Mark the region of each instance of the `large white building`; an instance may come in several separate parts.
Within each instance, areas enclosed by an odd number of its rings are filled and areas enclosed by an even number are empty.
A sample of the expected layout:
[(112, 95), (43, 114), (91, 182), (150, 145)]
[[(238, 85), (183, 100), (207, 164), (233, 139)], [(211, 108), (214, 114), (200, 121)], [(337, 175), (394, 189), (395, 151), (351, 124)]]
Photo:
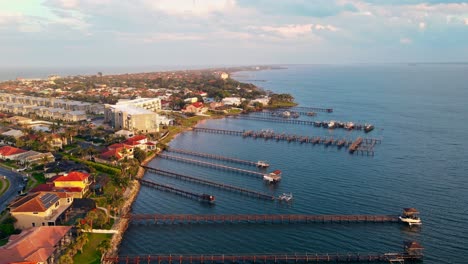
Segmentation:
[(124, 129), (129, 130), (134, 132), (151, 133), (158, 132), (159, 130), (158, 114), (152, 111), (142, 108), (130, 105), (124, 104), (118, 105), (106, 105), (105, 120), (111, 123), (111, 126), (115, 129), (119, 130)]
[(159, 98), (139, 98), (137, 99), (129, 100), (125, 100), (121, 99), (115, 104), (118, 105), (127, 105), (146, 109), (152, 111), (156, 111), (161, 110), (161, 99)]

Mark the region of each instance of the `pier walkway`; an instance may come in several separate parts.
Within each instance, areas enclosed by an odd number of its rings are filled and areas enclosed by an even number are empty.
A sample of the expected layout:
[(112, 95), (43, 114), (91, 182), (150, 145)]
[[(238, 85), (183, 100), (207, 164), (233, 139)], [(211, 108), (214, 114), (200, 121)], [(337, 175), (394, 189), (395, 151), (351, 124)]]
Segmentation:
[(360, 143), (353, 146), (354, 151), (350, 151), (351, 154), (356, 153), (371, 155), (374, 156), (374, 146), (381, 143), (381, 139), (371, 138), (365, 138), (359, 137), (353, 141), (348, 140), (344, 138), (340, 139), (335, 139), (332, 137), (310, 136), (306, 136), (282, 133), (276, 133), (270, 130), (265, 130), (255, 131), (251, 130), (247, 131), (238, 131), (198, 127), (194, 127), (193, 132), (200, 132), (230, 135), (255, 138), (262, 138), (266, 140), (271, 140), (291, 142), (297, 142), (303, 144), (305, 143), (310, 144), (321, 144), (327, 146), (335, 146), (339, 148), (352, 146), (356, 141), (360, 141)]
[(176, 156), (164, 154), (165, 153), (159, 153), (158, 157), (175, 160), (175, 161), (179, 161), (187, 163), (195, 164), (201, 166), (209, 167), (219, 169), (236, 172), (240, 173), (254, 176), (258, 177), (263, 178), (264, 174), (259, 172), (242, 169), (214, 163), (208, 162), (192, 159)]
[(397, 223), (401, 222), (398, 215), (279, 215), (196, 215), (180, 214), (176, 215), (154, 214), (131, 214), (121, 217), (128, 218), (134, 222), (139, 222), (147, 224), (165, 225), (180, 224), (240, 224), (244, 223), (253, 224), (270, 224), (319, 223)]
[(224, 156), (206, 153), (190, 151), (181, 149), (169, 148), (165, 151), (172, 152), (182, 154), (207, 158), (224, 161), (252, 166), (257, 166), (257, 162), (250, 161), (244, 160), (228, 157), (224, 157)]
[(129, 264), (146, 263), (170, 264), (175, 263), (182, 264), (187, 263), (192, 264), (215, 263), (223, 264), (230, 263), (249, 263), (253, 264), (258, 263), (312, 263), (338, 263), (375, 262), (400, 263), (421, 261), (423, 259), (422, 248), (420, 252), (414, 253), (409, 251), (394, 253), (340, 253), (321, 254), (307, 253), (285, 253), (248, 255), (230, 254), (211, 254), (197, 255), (187, 254), (183, 255), (179, 254), (157, 255), (126, 256), (108, 257), (103, 257), (103, 263)]
[(167, 185), (160, 184), (152, 181), (142, 179), (138, 179), (138, 180), (141, 184), (141, 185), (156, 189), (173, 193), (187, 198), (196, 200), (202, 202), (206, 201), (206, 194), (200, 194), (180, 189)]
[(281, 110), (288, 111), (296, 112), (294, 111), (299, 110), (310, 112), (321, 112), (332, 113), (334, 110), (331, 108), (324, 108), (312, 107), (308, 107), (294, 106), (296, 107), (286, 108), (281, 108)]
[(270, 200), (274, 201), (275, 197), (270, 195), (242, 188), (235, 186), (219, 183), (198, 178), (191, 176), (184, 175), (169, 171), (154, 168), (146, 166), (141, 166), (147, 170), (164, 176), (171, 177), (179, 179), (196, 183), (205, 185), (221, 189), (257, 198), (259, 199)]

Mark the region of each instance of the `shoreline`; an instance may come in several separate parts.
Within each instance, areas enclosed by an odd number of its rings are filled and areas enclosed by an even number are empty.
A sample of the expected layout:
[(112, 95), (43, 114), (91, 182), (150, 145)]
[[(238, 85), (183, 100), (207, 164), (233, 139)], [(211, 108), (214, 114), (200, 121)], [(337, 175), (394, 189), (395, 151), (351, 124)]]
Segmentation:
[[(142, 179), (147, 170), (140, 166), (145, 166), (155, 158), (161, 152), (165, 150), (160, 149), (159, 150), (147, 157), (140, 165), (137, 173), (134, 178), (131, 182), (131, 186), (124, 192), (125, 202), (120, 211), (120, 216), (128, 214), (139, 193), (141, 186), (138, 179)], [(118, 232), (112, 236), (110, 243), (111, 244), (110, 248), (107, 252), (103, 254), (101, 258), (101, 263), (107, 263), (102, 261), (105, 256), (117, 256), (119, 251), (121, 242), (129, 224), (129, 219), (120, 217), (114, 224), (112, 228), (113, 230), (117, 230)], [(191, 131), (193, 126), (189, 126), (191, 127), (186, 127), (171, 136), (167, 135), (169, 140), (166, 145), (176, 138), (178, 135), (187, 131)], [(195, 126), (207, 120), (225, 118), (223, 117), (216, 116), (214, 117), (208, 117), (204, 119), (198, 120)]]

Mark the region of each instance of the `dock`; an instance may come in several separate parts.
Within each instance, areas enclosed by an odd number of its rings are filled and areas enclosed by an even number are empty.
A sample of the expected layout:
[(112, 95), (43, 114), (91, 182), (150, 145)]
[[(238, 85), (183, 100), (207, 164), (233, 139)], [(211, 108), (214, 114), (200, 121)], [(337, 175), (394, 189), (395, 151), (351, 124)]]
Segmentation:
[(335, 127), (331, 128), (328, 127), (328, 123), (332, 121), (317, 121), (303, 120), (287, 118), (275, 117), (270, 117), (258, 116), (254, 115), (246, 115), (228, 116), (229, 118), (238, 119), (249, 120), (269, 122), (282, 123), (290, 124), (305, 125), (313, 126), (314, 128), (318, 128), (323, 127), (321, 128), (336, 129), (344, 129), (349, 131), (354, 130), (363, 131), (366, 125), (361, 124), (357, 124), (353, 122), (353, 128), (348, 129), (345, 125), (350, 122), (333, 121), (336, 125)]
[(180, 214), (176, 215), (156, 214), (131, 214), (122, 217), (127, 218), (137, 223), (161, 225), (195, 224), (302, 224), (325, 223), (402, 223), (400, 220), (398, 215), (285, 215), (281, 214), (275, 215), (198, 215)]
[(241, 136), (245, 138), (252, 138), (256, 139), (259, 138), (267, 140), (285, 141), (290, 143), (295, 142), (302, 144), (310, 144), (314, 145), (319, 144), (330, 146), (335, 146), (339, 148), (345, 147), (349, 147), (358, 140), (362, 142), (357, 146), (353, 147), (354, 151), (349, 151), (350, 154), (358, 153), (363, 155), (374, 156), (374, 146), (381, 143), (381, 139), (371, 138), (365, 138), (359, 137), (353, 141), (343, 138), (339, 139), (335, 139), (331, 137), (315, 136), (307, 136), (282, 133), (277, 133), (271, 130), (262, 130), (258, 131), (250, 130), (237, 131), (198, 127), (194, 127), (193, 132), (199, 132), (219, 134), (237, 136)]
[(225, 264), (228, 263), (275, 263), (319, 263), (330, 262), (339, 263), (344, 262), (348, 263), (365, 262), (383, 262), (392, 263), (417, 262), (423, 260), (423, 247), (418, 243), (414, 241), (409, 241), (404, 243), (403, 252), (389, 253), (283, 253), (261, 254), (206, 254), (202, 255), (198, 254), (167, 254), (131, 256), (106, 256), (102, 258), (103, 263), (114, 263), (118, 264), (123, 263), (127, 264), (134, 263), (149, 263), (168, 264), (177, 263), (181, 264), (188, 263), (192, 264), (215, 263)]
[(206, 158), (224, 161), (246, 165), (252, 166), (256, 166), (259, 164), (256, 162), (250, 161), (233, 158), (229, 157), (225, 157), (220, 155), (211, 154), (207, 153), (197, 152), (186, 150), (173, 148), (169, 148), (165, 151), (176, 153)]
[(173, 193), (184, 197), (202, 202), (209, 202), (205, 199), (208, 197), (215, 197), (210, 195), (205, 194), (201, 194), (195, 193), (177, 188), (172, 186), (160, 184), (152, 181), (142, 179), (138, 179), (141, 185), (160, 190)]
[(306, 111), (309, 112), (322, 112), (331, 113), (334, 111), (333, 108), (326, 108), (312, 107), (308, 107), (294, 106), (296, 107), (288, 108), (282, 108), (281, 110), (291, 111), (300, 110)]
[(247, 170), (229, 166), (198, 160), (181, 157), (177, 156), (161, 153), (157, 156), (159, 157), (187, 163), (195, 164), (201, 166), (224, 170), (231, 171), (244, 174), (258, 177), (263, 178), (264, 174), (259, 172)]
[(191, 176), (181, 174), (165, 170), (158, 169), (146, 166), (141, 166), (145, 169), (163, 176), (171, 177), (187, 181), (196, 183), (213, 187), (233, 192), (260, 199), (275, 201), (273, 200), (277, 199), (273, 196), (267, 194), (246, 189), (235, 186), (215, 182), (206, 180)]

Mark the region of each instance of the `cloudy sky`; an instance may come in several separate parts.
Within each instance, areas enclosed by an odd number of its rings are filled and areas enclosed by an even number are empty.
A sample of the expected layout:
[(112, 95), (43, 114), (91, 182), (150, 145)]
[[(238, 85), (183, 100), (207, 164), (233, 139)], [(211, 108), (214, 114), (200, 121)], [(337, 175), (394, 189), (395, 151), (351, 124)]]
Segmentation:
[(218, 65), (275, 63), (279, 64), (304, 63), (344, 63), (468, 61), (468, 1), (445, 0), (41, 0), (0, 0), (0, 66), (95, 66), (188, 65)]

